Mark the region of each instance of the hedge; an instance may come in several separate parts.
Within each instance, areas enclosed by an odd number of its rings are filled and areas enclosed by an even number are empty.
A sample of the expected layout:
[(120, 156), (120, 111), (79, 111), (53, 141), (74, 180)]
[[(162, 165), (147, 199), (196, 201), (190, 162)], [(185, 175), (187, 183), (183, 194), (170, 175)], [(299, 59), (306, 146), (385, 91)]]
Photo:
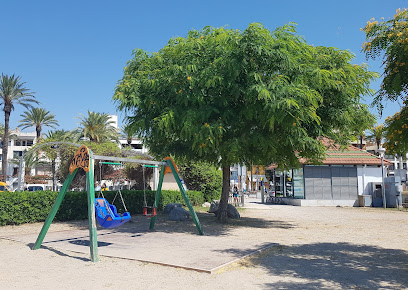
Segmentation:
[[(37, 191), (33, 192), (25, 191), (19, 192), (0, 192), (0, 226), (7, 225), (16, 225), (25, 223), (44, 222), (57, 198), (58, 192), (48, 191)], [(87, 207), (87, 192), (67, 192), (55, 218), (56, 221), (84, 220), (88, 218)], [(123, 190), (122, 193), (128, 211), (132, 214), (141, 214), (144, 203), (144, 196), (143, 191), (131, 190)], [(163, 190), (159, 201), (158, 210), (162, 210), (166, 204), (175, 202), (185, 204), (180, 192), (175, 190)], [(187, 195), (193, 205), (201, 205), (204, 201), (202, 193), (197, 191), (187, 191)], [(155, 191), (146, 191), (146, 201), (148, 206), (153, 206), (155, 195)], [(117, 191), (106, 191), (104, 194), (105, 198), (111, 203)], [(124, 211), (119, 195), (118, 195), (114, 203), (117, 207), (119, 213)]]

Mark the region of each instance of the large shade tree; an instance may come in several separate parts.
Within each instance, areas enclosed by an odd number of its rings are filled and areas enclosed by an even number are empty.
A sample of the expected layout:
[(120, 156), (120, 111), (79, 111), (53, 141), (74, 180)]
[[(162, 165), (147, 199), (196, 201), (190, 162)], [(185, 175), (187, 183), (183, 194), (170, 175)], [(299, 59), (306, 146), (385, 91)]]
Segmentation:
[(51, 112), (43, 108), (32, 108), (20, 115), (23, 119), (18, 122), (22, 123), (18, 126), (22, 128), (22, 129), (26, 129), (34, 126), (36, 130), (36, 135), (38, 140), (40, 138), (43, 127), (49, 127), (55, 129), (59, 122), (55, 119), (55, 115), (50, 113)]
[(21, 105), (26, 108), (29, 109), (33, 107), (33, 104), (38, 104), (39, 102), (34, 98), (34, 93), (25, 87), (25, 82), (21, 82), (21, 77), (13, 75), (10, 76), (2, 74), (0, 80), (0, 102), (3, 107), (4, 115), (4, 136), (2, 140), (2, 174), (4, 178), (6, 178), (7, 170), (7, 156), (8, 152), (9, 130), (9, 121), (11, 113), (14, 109), (15, 105)]
[(388, 153), (404, 155), (408, 150), (408, 136), (407, 132), (408, 126), (408, 93), (408, 13), (407, 9), (397, 9), (395, 15), (389, 20), (376, 21), (372, 18), (363, 29), (366, 35), (366, 42), (363, 43), (363, 50), (366, 54), (367, 58), (383, 58), (384, 76), (382, 83), (375, 100), (381, 111), (383, 107), (382, 100), (387, 99), (393, 101), (402, 100), (403, 104), (401, 110), (392, 116), (388, 117), (385, 123), (385, 136), (387, 140), (384, 145)]
[(171, 154), (193, 160), (205, 160), (223, 168), (223, 185), (218, 218), (222, 223), (227, 220), (226, 211), (230, 187), (230, 165), (236, 163), (268, 164), (273, 161), (284, 167), (299, 166), (298, 157), (304, 157), (315, 163), (324, 157), (324, 147), (317, 137), (328, 136), (342, 143), (352, 138), (362, 118), (353, 118), (356, 107), (366, 111), (366, 107), (360, 105), (360, 96), (370, 94), (369, 83), (375, 74), (367, 71), (367, 67), (350, 63), (353, 57), (350, 52), (327, 47), (316, 47), (309, 45), (297, 35), (294, 25), (287, 25), (271, 32), (260, 24), (251, 24), (245, 31), (207, 27), (200, 31), (191, 30), (185, 38), (179, 37), (170, 40), (166, 46), (156, 53), (150, 53), (137, 49), (125, 69), (123, 78), (118, 83), (114, 98), (119, 109), (125, 111), (129, 120), (154, 156), (161, 157)]

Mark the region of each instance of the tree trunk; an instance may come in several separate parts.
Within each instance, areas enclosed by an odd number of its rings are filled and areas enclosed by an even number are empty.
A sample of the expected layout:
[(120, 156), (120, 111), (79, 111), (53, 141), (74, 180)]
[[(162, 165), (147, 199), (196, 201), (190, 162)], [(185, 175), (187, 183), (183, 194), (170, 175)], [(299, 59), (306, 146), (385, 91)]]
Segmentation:
[(5, 115), (5, 119), (4, 134), (2, 150), (2, 169), (3, 181), (6, 182), (7, 182), (7, 160), (8, 151), (9, 131), (9, 126), (10, 110), (7, 110), (7, 106), (5, 105), (4, 109)]
[(360, 149), (363, 149), (363, 135), (361, 135), (359, 136), (360, 142), (360, 147), (359, 145)]
[(228, 165), (222, 167), (223, 175), (223, 181), (222, 192), (219, 206), (218, 221), (222, 223), (226, 223), (227, 221), (227, 212), (228, 202), (230, 190), (230, 166)]
[(36, 129), (36, 131), (37, 143), (41, 135), (41, 126), (38, 126), (37, 124)]

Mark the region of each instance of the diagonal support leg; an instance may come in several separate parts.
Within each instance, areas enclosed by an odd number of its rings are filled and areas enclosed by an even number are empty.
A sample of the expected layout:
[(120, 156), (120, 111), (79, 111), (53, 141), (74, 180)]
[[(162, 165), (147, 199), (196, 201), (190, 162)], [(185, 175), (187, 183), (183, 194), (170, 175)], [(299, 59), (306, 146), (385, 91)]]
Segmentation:
[(44, 223), (44, 224), (36, 241), (33, 247), (32, 246), (32, 250), (35, 250), (40, 248), (44, 238), (58, 210), (67, 191), (78, 169), (76, 169), (72, 174), (70, 173), (67, 177), (64, 183), (50, 212), (47, 218)]
[(184, 188), (182, 184), (179, 176), (176, 169), (175, 168), (171, 159), (167, 161), (169, 167), (170, 165), (171, 170), (176, 181), (178, 185), (183, 198), (189, 210), (197, 229), (200, 235), (204, 235), (200, 222), (197, 216)]

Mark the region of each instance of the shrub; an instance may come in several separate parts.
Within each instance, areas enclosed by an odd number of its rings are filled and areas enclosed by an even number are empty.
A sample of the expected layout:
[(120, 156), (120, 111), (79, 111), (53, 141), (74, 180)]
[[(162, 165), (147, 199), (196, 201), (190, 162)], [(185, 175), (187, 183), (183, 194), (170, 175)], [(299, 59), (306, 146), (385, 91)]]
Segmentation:
[(210, 202), (215, 199), (216, 200), (220, 199), (222, 188), (222, 172), (215, 166), (207, 162), (199, 161), (201, 162), (195, 162), (183, 163), (179, 168), (181, 174), (188, 188), (189, 189), (202, 192), (204, 196), (204, 200)]
[[(0, 226), (5, 225), (16, 225), (25, 223), (42, 222), (46, 219), (59, 193), (51, 191), (36, 191), (34, 192), (22, 191), (20, 192), (0, 192)], [(55, 220), (60, 221), (78, 220), (87, 219), (88, 215), (87, 204), (87, 192), (67, 192), (56, 215)], [(143, 191), (135, 191), (123, 190), (122, 194), (127, 208), (131, 214), (141, 214), (144, 203), (144, 196)], [(176, 202), (184, 204), (184, 201), (180, 192), (175, 190), (163, 190), (159, 201), (158, 210), (163, 210), (164, 206), (170, 203)], [(195, 191), (187, 191), (187, 195), (193, 205), (201, 205), (203, 201), (202, 193)], [(148, 206), (153, 206), (156, 191), (146, 191), (146, 202)], [(104, 193), (105, 198), (111, 203), (118, 191), (108, 191)], [(117, 207), (119, 212), (125, 212), (122, 203), (118, 194), (114, 203)]]

